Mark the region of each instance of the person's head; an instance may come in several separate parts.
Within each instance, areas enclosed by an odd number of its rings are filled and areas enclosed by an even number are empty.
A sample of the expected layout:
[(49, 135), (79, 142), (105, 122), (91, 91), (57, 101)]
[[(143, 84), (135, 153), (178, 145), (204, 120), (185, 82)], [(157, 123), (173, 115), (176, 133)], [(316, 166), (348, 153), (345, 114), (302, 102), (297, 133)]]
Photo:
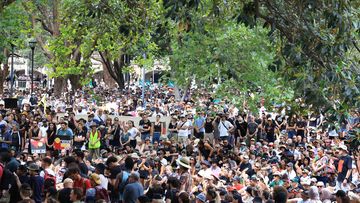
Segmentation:
[(337, 202), (342, 203), (346, 203), (350, 202), (350, 200), (345, 191), (341, 190), (339, 190), (335, 193), (336, 201)]
[(134, 122), (130, 120), (126, 122), (128, 123), (127, 124), (129, 127), (130, 128), (134, 127)]
[(79, 180), (81, 177), (80, 172), (81, 174), (79, 167), (75, 165), (73, 165), (69, 167), (68, 172), (69, 177), (74, 180)]
[(79, 150), (80, 151), (76, 151), (75, 153), (77, 162), (78, 161), (83, 161), (83, 160), (85, 156), (84, 152)]
[(46, 169), (47, 168), (51, 166), (52, 162), (52, 160), (48, 157), (44, 157), (42, 160), (42, 168)]
[(125, 168), (128, 170), (132, 170), (134, 166), (134, 162), (131, 156), (128, 156), (125, 160)]
[(83, 196), (83, 192), (82, 189), (78, 188), (73, 188), (71, 191), (70, 196), (70, 200), (73, 202), (82, 200)]
[(329, 189), (325, 188), (322, 188), (321, 191), (320, 196), (320, 200), (322, 201), (327, 200), (331, 200), (332, 196), (331, 191), (330, 193)]
[(273, 198), (276, 203), (286, 203), (287, 201), (288, 195), (287, 190), (283, 187), (279, 186), (275, 186), (273, 190)]
[(90, 181), (92, 186), (94, 187), (101, 184), (100, 176), (98, 174), (94, 173), (92, 173), (89, 177)]
[(63, 182), (64, 188), (73, 188), (73, 185), (74, 181), (70, 178), (66, 178)]
[(33, 193), (30, 185), (26, 183), (25, 183), (21, 185), (20, 188), (20, 197), (23, 199), (27, 199), (31, 198), (32, 194)]
[(61, 128), (62, 130), (66, 130), (67, 128), (67, 124), (64, 120), (64, 122), (61, 122)]
[(179, 203), (190, 203), (190, 197), (188, 193), (184, 191), (183, 191), (178, 195), (178, 199)]
[(156, 121), (160, 121), (161, 116), (159, 114), (157, 115), (156, 116)]
[(210, 200), (215, 200), (217, 196), (216, 191), (214, 187), (208, 187), (206, 193), (206, 200), (212, 201)]
[(117, 157), (113, 156), (111, 156), (107, 159), (106, 164), (106, 166), (110, 169), (111, 169), (118, 165), (118, 161)]
[(107, 126), (112, 125), (112, 119), (111, 118), (107, 118), (106, 120), (106, 124)]
[(143, 121), (144, 120), (147, 120), (148, 118), (148, 116), (145, 112), (142, 116)]
[(138, 172), (132, 172), (129, 176), (129, 182), (131, 183), (138, 182), (140, 180), (140, 176)]

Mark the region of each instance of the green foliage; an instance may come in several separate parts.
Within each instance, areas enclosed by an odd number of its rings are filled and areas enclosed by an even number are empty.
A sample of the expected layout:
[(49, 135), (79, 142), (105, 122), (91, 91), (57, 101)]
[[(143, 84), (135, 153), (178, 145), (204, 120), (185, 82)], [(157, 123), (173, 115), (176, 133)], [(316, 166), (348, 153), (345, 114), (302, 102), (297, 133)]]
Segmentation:
[(11, 44), (15, 45), (17, 50), (23, 48), (27, 46), (26, 41), (27, 36), (26, 36), (29, 32), (29, 22), (25, 13), (19, 3), (15, 2), (4, 8), (0, 14), (0, 61), (4, 61), (8, 56), (4, 56), (3, 49), (11, 50)]

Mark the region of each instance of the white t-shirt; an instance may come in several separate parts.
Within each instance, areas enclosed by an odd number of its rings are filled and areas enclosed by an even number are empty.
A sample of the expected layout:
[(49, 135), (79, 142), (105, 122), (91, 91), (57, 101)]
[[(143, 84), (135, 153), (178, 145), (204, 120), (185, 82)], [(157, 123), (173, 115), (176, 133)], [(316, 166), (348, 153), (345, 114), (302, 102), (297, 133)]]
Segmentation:
[(108, 187), (108, 180), (103, 174), (99, 174), (100, 179), (101, 183), (101, 185), (100, 183), (101, 187), (105, 188), (107, 191)]
[(130, 140), (135, 140), (136, 136), (137, 132), (138, 134), (138, 129), (134, 127), (133, 127), (127, 131), (130, 133), (129, 139), (130, 137)]
[(222, 120), (219, 122), (218, 129), (220, 133), (220, 137), (229, 136), (228, 130), (234, 126), (228, 121), (227, 120), (223, 121)]
[[(189, 132), (188, 128), (189, 126), (189, 122), (187, 121), (185, 121), (185, 123), (181, 121), (180, 122), (178, 126), (180, 126), (180, 128), (178, 131), (178, 136), (183, 137), (188, 137)], [(181, 128), (185, 128), (183, 127), (188, 127), (185, 129), (181, 129)]]

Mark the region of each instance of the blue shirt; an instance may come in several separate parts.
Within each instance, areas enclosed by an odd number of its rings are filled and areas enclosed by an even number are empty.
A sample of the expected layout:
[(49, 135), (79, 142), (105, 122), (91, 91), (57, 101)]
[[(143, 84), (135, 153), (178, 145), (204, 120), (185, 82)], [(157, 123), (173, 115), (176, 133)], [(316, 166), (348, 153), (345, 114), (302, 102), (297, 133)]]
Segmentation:
[(136, 183), (131, 183), (125, 186), (123, 197), (124, 202), (129, 203), (136, 203), (138, 198), (144, 194), (144, 190), (142, 185), (138, 182), (134, 182)]
[(195, 127), (196, 125), (199, 129), (199, 132), (205, 132), (205, 128), (204, 127), (200, 128), (205, 122), (205, 118), (203, 117), (198, 117), (195, 121)]
[(71, 129), (69, 128), (68, 128), (64, 130), (60, 128), (59, 130), (58, 128), (57, 135), (60, 136), (70, 136), (72, 138), (73, 137), (73, 133)]
[[(12, 138), (11, 131), (7, 131), (1, 136), (3, 141), (12, 141)], [(8, 149), (10, 145), (6, 143), (2, 142), (1, 144), (1, 148), (6, 149)]]
[(29, 184), (31, 187), (33, 191), (33, 199), (34, 199), (36, 203), (40, 203), (42, 202), (42, 198), (41, 196), (44, 184), (44, 178), (38, 175), (30, 177)]

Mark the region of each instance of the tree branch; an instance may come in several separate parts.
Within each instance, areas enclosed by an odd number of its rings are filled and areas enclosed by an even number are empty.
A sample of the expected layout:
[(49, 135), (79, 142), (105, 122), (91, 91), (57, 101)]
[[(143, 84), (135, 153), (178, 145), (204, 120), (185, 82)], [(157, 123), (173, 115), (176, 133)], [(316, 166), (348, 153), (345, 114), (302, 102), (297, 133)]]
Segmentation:
[(45, 22), (43, 22), (45, 21), (39, 18), (34, 19), (39, 22), (41, 22), (41, 24), (44, 30), (48, 32), (52, 35), (53, 35), (53, 31), (48, 27), (50, 26), (47, 26)]

